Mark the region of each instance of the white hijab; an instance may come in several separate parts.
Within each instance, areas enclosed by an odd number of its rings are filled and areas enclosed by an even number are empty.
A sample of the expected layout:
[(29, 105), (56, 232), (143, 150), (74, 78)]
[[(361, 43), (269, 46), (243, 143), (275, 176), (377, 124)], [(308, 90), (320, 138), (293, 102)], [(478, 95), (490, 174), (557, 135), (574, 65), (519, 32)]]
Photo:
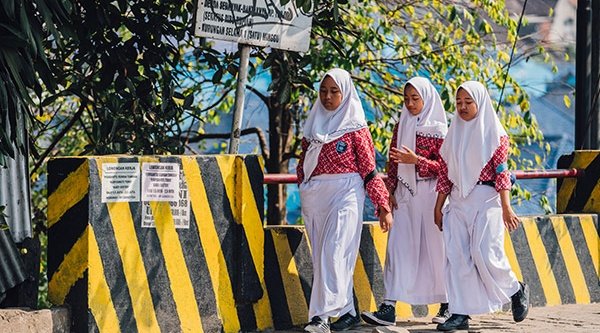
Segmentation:
[(303, 166), (305, 175), (304, 182), (308, 181), (317, 165), (319, 155), (323, 145), (338, 139), (347, 133), (359, 130), (368, 126), (359, 96), (348, 72), (342, 69), (335, 68), (328, 71), (323, 77), (321, 84), (327, 76), (331, 77), (340, 89), (343, 97), (340, 105), (335, 111), (328, 111), (322, 104), (319, 97), (315, 102), (307, 119), (304, 125), (304, 136), (310, 144), (305, 155)]
[(451, 124), (445, 140), (440, 150), (441, 155), (448, 167), (448, 176), (450, 180), (457, 188), (461, 197), (466, 198), (475, 186), (484, 167), (489, 161), (500, 144), (500, 138), (507, 135), (494, 109), (488, 92), (484, 85), (475, 81), (467, 81), (458, 88), (465, 90), (473, 99), (477, 107), (478, 111), (474, 119), (465, 122), (457, 113)]
[[(414, 77), (406, 83), (404, 89), (410, 84), (416, 89), (423, 101), (423, 110), (417, 115), (412, 115), (407, 109), (405, 105), (403, 106), (398, 126), (398, 131), (397, 148), (402, 150), (402, 144), (415, 152), (416, 146), (416, 135), (444, 138), (448, 130), (445, 111), (440, 97), (436, 89), (428, 79), (421, 77)], [(404, 185), (413, 196), (416, 194), (416, 175), (415, 164), (409, 164), (399, 163), (397, 176), (400, 183)]]

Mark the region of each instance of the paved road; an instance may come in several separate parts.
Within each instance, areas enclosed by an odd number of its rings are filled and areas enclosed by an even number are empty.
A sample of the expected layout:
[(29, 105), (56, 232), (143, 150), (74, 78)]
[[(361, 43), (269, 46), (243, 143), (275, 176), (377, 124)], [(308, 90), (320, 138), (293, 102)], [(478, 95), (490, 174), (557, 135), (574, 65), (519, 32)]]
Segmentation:
[[(486, 315), (474, 316), (470, 323), (469, 333), (482, 332), (506, 332), (557, 333), (584, 333), (600, 332), (600, 303), (584, 305), (566, 305), (532, 308), (527, 319), (520, 323), (513, 323), (511, 312), (503, 312)], [(437, 332), (434, 324), (430, 324), (430, 318), (413, 318), (409, 320), (398, 320), (395, 330), (374, 330), (375, 327), (364, 324), (358, 329), (347, 331), (349, 333), (394, 332), (407, 332), (414, 333)], [(299, 327), (292, 330), (274, 332), (301, 332), (303, 328)]]

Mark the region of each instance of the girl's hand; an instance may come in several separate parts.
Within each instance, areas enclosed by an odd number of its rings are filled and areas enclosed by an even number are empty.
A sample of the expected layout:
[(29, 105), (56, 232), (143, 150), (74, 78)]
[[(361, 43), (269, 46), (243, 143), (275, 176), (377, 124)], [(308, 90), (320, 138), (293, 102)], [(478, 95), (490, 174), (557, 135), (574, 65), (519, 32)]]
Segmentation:
[(434, 210), (434, 222), (440, 231), (443, 231), (443, 214), (441, 208), (437, 208), (437, 206)]
[(418, 158), (415, 152), (406, 146), (402, 145), (401, 150), (395, 147), (391, 147), (390, 152), (390, 160), (395, 163), (412, 164), (418, 164)]
[(512, 232), (513, 231), (517, 228), (520, 221), (519, 219), (513, 211), (511, 206), (507, 206), (502, 208), (502, 216), (504, 224), (507, 229)]
[(397, 202), (394, 195), (390, 192), (388, 200), (389, 205), (392, 210), (395, 209), (397, 209)]
[(384, 209), (380, 209), (379, 216), (379, 220), (380, 226), (382, 230), (384, 233), (390, 230), (393, 222), (392, 214)]

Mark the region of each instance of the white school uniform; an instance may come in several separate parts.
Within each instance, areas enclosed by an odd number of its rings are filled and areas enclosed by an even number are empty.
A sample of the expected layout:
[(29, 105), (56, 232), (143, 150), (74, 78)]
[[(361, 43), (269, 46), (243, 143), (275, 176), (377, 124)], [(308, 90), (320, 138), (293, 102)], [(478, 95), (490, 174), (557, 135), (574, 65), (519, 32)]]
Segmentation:
[(353, 275), (359, 249), (365, 194), (362, 177), (358, 173), (325, 174), (312, 177), (310, 181), (300, 184), (302, 214), (312, 249), (313, 273), (313, 279), (309, 310), (309, 319), (314, 316), (327, 317), (338, 317), (354, 309), (353, 302)]
[(344, 135), (367, 127), (365, 116), (359, 96), (347, 71), (335, 68), (327, 72), (324, 77), (332, 77), (343, 95), (341, 105), (334, 111), (327, 111), (317, 98), (304, 125), (304, 137), (310, 144), (305, 154), (303, 163), (304, 179), (300, 187), (302, 215), (312, 248), (313, 276), (311, 298), (309, 308), (309, 320), (316, 315), (324, 319), (331, 317), (338, 317), (348, 312), (355, 312), (353, 304), (353, 274), (359, 249), (365, 193), (362, 177), (357, 173), (311, 175), (318, 165), (319, 156), (324, 145), (338, 139)]
[(504, 250), (504, 226), (499, 195), (493, 187), (486, 185), (476, 185), (467, 197), (463, 199), (457, 188), (451, 191), (449, 204), (444, 212), (443, 225), (443, 231), (447, 257), (446, 275), (449, 300), (449, 312), (456, 314), (474, 315), (493, 312), (501, 309), (519, 289), (519, 284), (515, 275), (512, 271)]
[(385, 299), (405, 302), (411, 304), (427, 304), (447, 302), (444, 271), (445, 257), (442, 234), (434, 223), (433, 213), (435, 202), (435, 179), (417, 180), (415, 196), (410, 195), (404, 186), (399, 185), (396, 189), (395, 194), (398, 206), (393, 212), (394, 222), (388, 236), (388, 242), (384, 272)]
[(451, 313), (464, 315), (488, 313), (498, 310), (519, 290), (519, 284), (510, 266), (504, 250), (504, 226), (499, 195), (493, 187), (486, 185), (477, 185), (481, 172), (500, 145), (501, 137), (507, 135), (496, 114), (486, 88), (479, 82), (469, 81), (459, 86), (468, 92), (476, 104), (479, 111), (475, 118), (467, 122), (456, 116), (453, 121), (440, 151), (442, 157), (448, 166), (448, 178), (453, 183), (448, 206), (444, 211), (443, 222), (443, 229), (447, 258), (446, 275), (449, 300), (449, 309)]
[[(436, 197), (434, 178), (420, 179), (417, 174), (415, 165), (399, 163), (397, 173), (398, 181), (394, 195), (399, 206), (393, 212), (394, 222), (389, 232), (384, 273), (385, 300), (398, 300), (411, 304), (427, 304), (447, 301), (444, 277), (444, 269), (445, 257), (442, 234), (434, 223), (433, 211)], [(416, 77), (409, 80), (405, 86), (409, 84), (417, 90), (423, 102), (423, 110), (417, 115), (412, 115), (404, 105), (398, 125), (397, 148), (401, 149), (403, 145), (416, 152), (416, 134), (443, 139), (447, 131), (447, 120), (441, 99), (435, 88), (427, 78)]]

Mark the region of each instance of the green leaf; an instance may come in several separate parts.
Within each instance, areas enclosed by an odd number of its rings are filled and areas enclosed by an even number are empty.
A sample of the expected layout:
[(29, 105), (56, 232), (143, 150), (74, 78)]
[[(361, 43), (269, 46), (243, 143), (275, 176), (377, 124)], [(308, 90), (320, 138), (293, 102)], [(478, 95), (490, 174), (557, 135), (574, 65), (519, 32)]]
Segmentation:
[(339, 21), (339, 11), (338, 2), (336, 1), (334, 1), (333, 14), (334, 21)]
[(527, 125), (531, 125), (532, 122), (531, 113), (528, 111), (523, 114), (523, 116), (524, 120)]
[(565, 94), (563, 97), (563, 101), (565, 106), (568, 108), (572, 107), (571, 106), (571, 100), (568, 95)]
[(457, 13), (456, 7), (454, 6), (452, 6), (450, 10), (449, 17), (449, 21), (452, 22), (456, 19)]
[(13, 35), (13, 36), (0, 35), (0, 45), (5, 48), (23, 48), (28, 46), (27, 40), (18, 37)]
[(14, 17), (15, 15), (15, 2), (19, 0), (6, 0), (1, 3), (4, 10), (8, 16), (9, 17)]
[(223, 74), (223, 69), (221, 68), (219, 68), (214, 74), (212, 78), (212, 82), (215, 83), (215, 84), (220, 82), (222, 78)]
[(289, 102), (291, 91), (291, 86), (289, 82), (285, 82), (278, 92), (278, 100), (280, 104), (285, 104)]
[(313, 6), (312, 5), (312, 0), (307, 0), (302, 7), (302, 10), (306, 13), (310, 13)]
[(191, 93), (187, 96), (186, 96), (183, 104), (183, 108), (186, 109), (190, 109), (194, 101), (194, 97), (193, 93)]

